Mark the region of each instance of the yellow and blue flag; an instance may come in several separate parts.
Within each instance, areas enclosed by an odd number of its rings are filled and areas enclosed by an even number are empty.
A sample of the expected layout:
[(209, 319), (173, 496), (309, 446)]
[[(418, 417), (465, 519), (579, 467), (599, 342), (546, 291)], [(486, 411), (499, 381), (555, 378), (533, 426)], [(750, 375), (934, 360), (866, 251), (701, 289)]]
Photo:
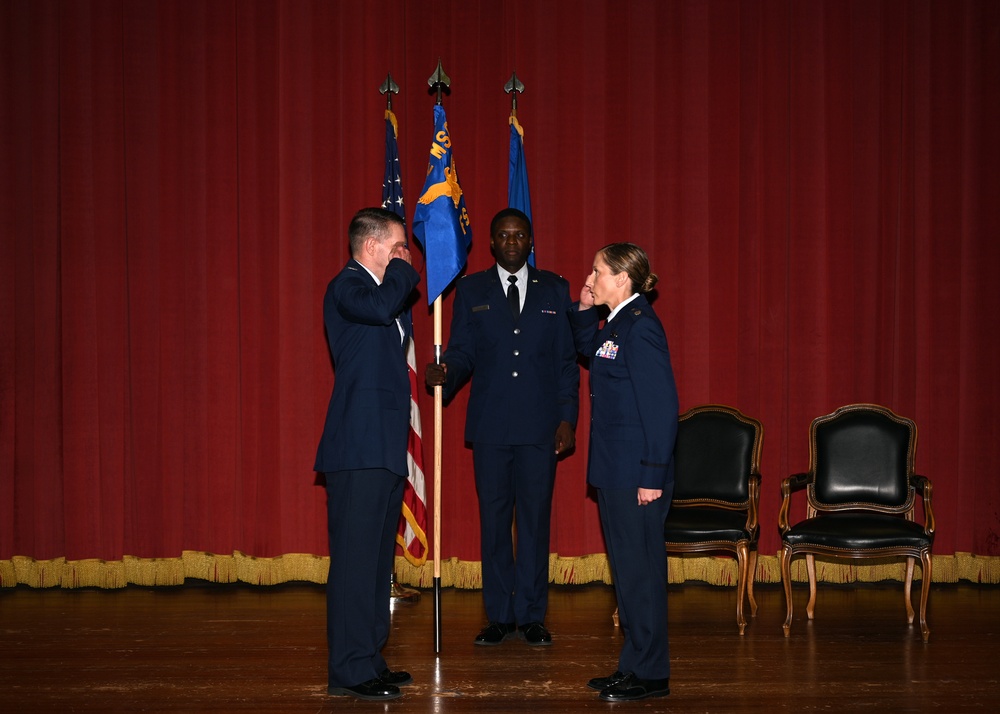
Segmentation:
[(470, 221), (452, 154), (452, 147), (445, 110), (437, 104), (434, 108), (435, 128), (426, 180), (415, 210), (413, 230), (415, 236), (423, 248), (425, 256), (428, 304), (433, 303), (457, 276), (466, 263), (472, 236)]
[(518, 122), (516, 116), (513, 112), (509, 117), (510, 132), (508, 195), (508, 206), (522, 211), (532, 223), (532, 246), (527, 261), (531, 266), (535, 266), (534, 223), (532, 219), (530, 195), (523, 143), (523, 129)]

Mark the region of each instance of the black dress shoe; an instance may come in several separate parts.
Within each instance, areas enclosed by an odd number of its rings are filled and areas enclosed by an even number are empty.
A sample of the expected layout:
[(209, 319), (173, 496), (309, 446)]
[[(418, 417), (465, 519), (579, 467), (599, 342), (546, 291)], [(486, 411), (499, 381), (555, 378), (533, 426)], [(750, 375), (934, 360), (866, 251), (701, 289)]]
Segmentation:
[(490, 622), (477, 636), (474, 641), (474, 644), (492, 646), (501, 644), (505, 639), (516, 631), (515, 623), (508, 623)]
[(518, 628), (527, 643), (534, 646), (552, 645), (552, 640), (550, 633), (541, 623), (536, 622), (523, 625)]
[(647, 680), (638, 678), (630, 672), (618, 682), (601, 691), (598, 697), (602, 700), (613, 702), (638, 700), (653, 697), (665, 696), (669, 695), (669, 679), (653, 679)]
[(384, 682), (378, 677), (355, 686), (341, 687), (328, 687), (327, 693), (336, 696), (352, 696), (364, 700), (388, 700), (400, 697), (401, 693), (398, 687)]
[(587, 686), (593, 689), (600, 691), (612, 686), (624, 679), (626, 675), (620, 671), (616, 671), (612, 675), (604, 677), (597, 677), (592, 679), (588, 682)]
[(413, 683), (412, 677), (408, 672), (400, 670), (398, 671), (391, 671), (390, 669), (386, 668), (378, 677), (383, 683), (397, 686), (397, 687)]

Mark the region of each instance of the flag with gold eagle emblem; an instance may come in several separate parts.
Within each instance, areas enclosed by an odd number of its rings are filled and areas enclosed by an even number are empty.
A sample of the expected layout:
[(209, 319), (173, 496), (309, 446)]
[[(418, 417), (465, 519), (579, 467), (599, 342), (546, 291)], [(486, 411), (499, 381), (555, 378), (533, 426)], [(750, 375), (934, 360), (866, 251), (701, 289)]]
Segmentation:
[(432, 304), (458, 275), (466, 262), (472, 236), (470, 222), (452, 153), (452, 145), (445, 110), (437, 104), (434, 108), (434, 133), (425, 183), (415, 209), (413, 232), (424, 251), (426, 271), (428, 304)]

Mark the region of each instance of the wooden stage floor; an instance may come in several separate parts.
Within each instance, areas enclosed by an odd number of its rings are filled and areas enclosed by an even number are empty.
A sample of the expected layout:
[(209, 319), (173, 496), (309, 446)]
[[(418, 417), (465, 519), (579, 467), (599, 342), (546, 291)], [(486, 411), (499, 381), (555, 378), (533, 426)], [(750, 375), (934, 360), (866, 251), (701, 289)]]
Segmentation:
[(734, 589), (692, 584), (669, 587), (672, 666), (670, 697), (618, 704), (601, 702), (585, 681), (614, 671), (620, 636), (612, 621), (614, 590), (604, 585), (551, 587), (548, 625), (555, 639), (552, 647), (533, 648), (516, 639), (497, 647), (475, 647), (471, 641), (484, 623), (480, 592), (447, 589), (442, 592), (443, 638), (441, 654), (433, 652), (433, 594), (423, 590), (417, 600), (394, 600), (392, 636), (385, 652), (391, 667), (410, 670), (415, 680), (400, 699), (379, 704), (325, 695), (324, 589), (311, 583), (263, 587), (196, 583), (179, 587), (112, 590), (37, 590), (24, 587), (0, 590), (0, 712), (301, 712), (363, 711), (456, 713), (628, 711), (733, 712), (1000, 712), (1000, 586), (934, 585), (929, 606), (930, 643), (922, 643), (918, 627), (906, 625), (901, 583), (857, 586), (821, 586), (815, 622), (805, 620), (806, 586), (795, 587), (796, 609), (790, 639), (783, 638), (784, 598), (779, 585), (757, 586), (759, 611), (742, 638), (736, 633)]

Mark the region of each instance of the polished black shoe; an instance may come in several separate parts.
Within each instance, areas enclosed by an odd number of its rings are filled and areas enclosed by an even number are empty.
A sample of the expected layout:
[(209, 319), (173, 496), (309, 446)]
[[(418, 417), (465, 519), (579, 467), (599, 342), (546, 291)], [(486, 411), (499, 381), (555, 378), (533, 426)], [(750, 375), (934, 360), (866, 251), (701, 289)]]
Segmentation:
[(341, 687), (328, 687), (327, 693), (336, 696), (351, 696), (364, 700), (388, 700), (400, 697), (401, 693), (398, 687), (384, 682), (378, 677), (355, 686)]
[(536, 622), (521, 626), (518, 629), (528, 644), (535, 646), (551, 645), (552, 641), (551, 634), (540, 622)]
[(665, 696), (669, 695), (669, 679), (656, 679), (646, 680), (638, 678), (630, 672), (618, 682), (602, 690), (598, 697), (602, 700), (612, 702), (640, 700), (645, 698)]
[(491, 622), (477, 635), (473, 644), (480, 645), (492, 646), (501, 644), (504, 640), (516, 631), (516, 627), (514, 623), (507, 623)]
[(588, 682), (587, 686), (593, 689), (600, 691), (612, 686), (624, 679), (626, 675), (620, 671), (616, 671), (612, 675), (604, 677), (597, 677), (592, 679)]
[(393, 671), (387, 668), (377, 677), (384, 683), (399, 687), (413, 682), (412, 676), (408, 672), (400, 670), (398, 671)]

